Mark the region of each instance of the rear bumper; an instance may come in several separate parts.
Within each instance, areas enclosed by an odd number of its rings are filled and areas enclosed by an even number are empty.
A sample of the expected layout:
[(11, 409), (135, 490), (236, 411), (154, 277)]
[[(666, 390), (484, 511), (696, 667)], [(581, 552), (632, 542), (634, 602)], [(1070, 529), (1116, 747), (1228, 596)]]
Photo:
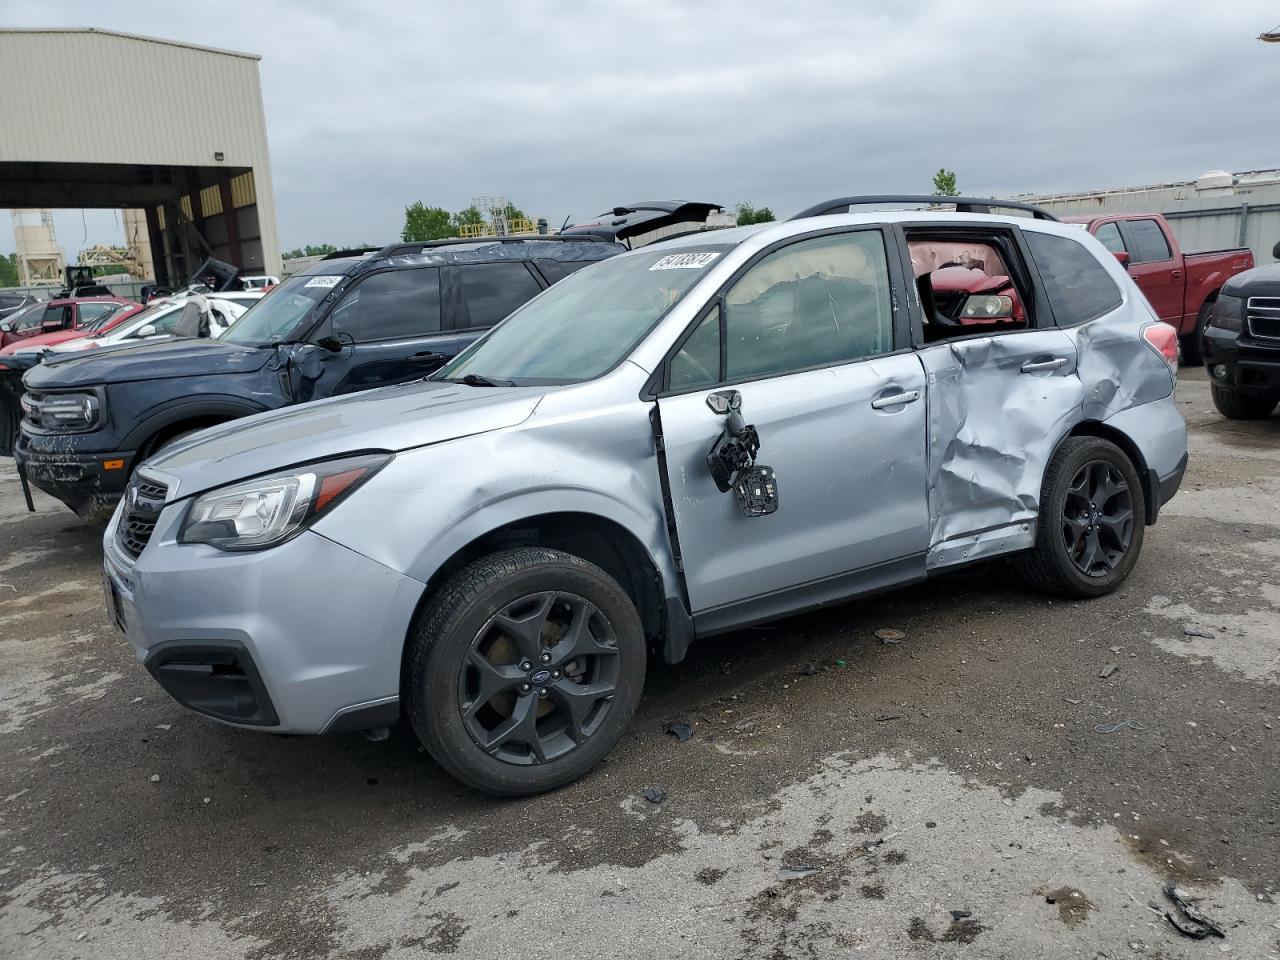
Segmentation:
[(1238, 332), (1224, 331), (1214, 327), (1206, 327), (1203, 343), (1204, 362), (1212, 383), (1243, 393), (1280, 398), (1280, 340), (1273, 346), (1261, 344), (1256, 341), (1243, 339)]
[(84, 519), (95, 522), (106, 522), (126, 488), (137, 451), (82, 453), (62, 452), (52, 448), (67, 438), (49, 437), (35, 438), (24, 432), (19, 434), (13, 453), (16, 463), (26, 474), (31, 485), (58, 499)]

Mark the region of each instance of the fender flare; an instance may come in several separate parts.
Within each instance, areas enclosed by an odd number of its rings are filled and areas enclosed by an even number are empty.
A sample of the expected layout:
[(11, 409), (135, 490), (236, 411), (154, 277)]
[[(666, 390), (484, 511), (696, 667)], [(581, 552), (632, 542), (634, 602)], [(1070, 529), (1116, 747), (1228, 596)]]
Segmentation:
[(128, 449), (141, 449), (144, 444), (162, 430), (186, 420), (218, 417), (229, 420), (264, 412), (270, 408), (227, 396), (199, 396), (186, 398), (166, 403), (148, 412), (122, 439), (122, 446)]

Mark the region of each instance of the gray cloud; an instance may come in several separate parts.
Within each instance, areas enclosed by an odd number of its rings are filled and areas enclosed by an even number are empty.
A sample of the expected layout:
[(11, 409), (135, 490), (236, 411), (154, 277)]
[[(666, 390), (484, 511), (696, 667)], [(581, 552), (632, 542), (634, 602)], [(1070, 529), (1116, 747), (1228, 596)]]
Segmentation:
[[(629, 199), (672, 197), (765, 203), (784, 215), (824, 197), (854, 192), (929, 191), (933, 171), (944, 165), (957, 171), (961, 188), (977, 194), (1082, 189), (1191, 178), (1210, 168), (1244, 169), (1279, 165), (1271, 104), (1280, 51), (1253, 38), (1278, 19), (1273, 3), (1078, 2), (1058, 8), (1021, 2), (899, 4), (901, 11), (810, 0), (783, 5), (754, 2), (606, 4), (563, 2), (379, 5), (294, 2), (270, 5), (226, 0), (214, 7), (125, 3), (10, 3), (6, 20), (13, 25), (93, 25), (260, 53), (282, 243), (386, 241), (397, 235), (405, 204), (419, 199), (456, 210), (476, 194), (505, 193), (530, 214), (582, 218)], [(79, 214), (58, 219), (60, 238), (69, 250), (81, 234)], [(110, 215), (90, 214), (90, 223), (109, 233)]]

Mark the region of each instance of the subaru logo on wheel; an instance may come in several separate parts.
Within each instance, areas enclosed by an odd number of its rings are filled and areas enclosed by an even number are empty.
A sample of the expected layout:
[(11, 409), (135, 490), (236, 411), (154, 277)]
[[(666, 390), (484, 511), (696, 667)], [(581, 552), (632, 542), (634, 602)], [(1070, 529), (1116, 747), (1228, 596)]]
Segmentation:
[(551, 672), (544, 669), (536, 672), (530, 678), (532, 683), (540, 685), (545, 683), (551, 679)]

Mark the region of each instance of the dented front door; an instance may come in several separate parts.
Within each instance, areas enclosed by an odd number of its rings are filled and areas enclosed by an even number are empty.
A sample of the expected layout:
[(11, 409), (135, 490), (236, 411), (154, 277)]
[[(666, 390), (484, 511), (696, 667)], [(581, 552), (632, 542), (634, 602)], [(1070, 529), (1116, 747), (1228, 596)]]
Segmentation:
[(1021, 331), (935, 344), (918, 351), (928, 377), (930, 569), (1025, 547), (1033, 544), (1042, 481), (1048, 460), (1063, 435), (1078, 421), (1082, 398), (1075, 339), (1059, 329)]

